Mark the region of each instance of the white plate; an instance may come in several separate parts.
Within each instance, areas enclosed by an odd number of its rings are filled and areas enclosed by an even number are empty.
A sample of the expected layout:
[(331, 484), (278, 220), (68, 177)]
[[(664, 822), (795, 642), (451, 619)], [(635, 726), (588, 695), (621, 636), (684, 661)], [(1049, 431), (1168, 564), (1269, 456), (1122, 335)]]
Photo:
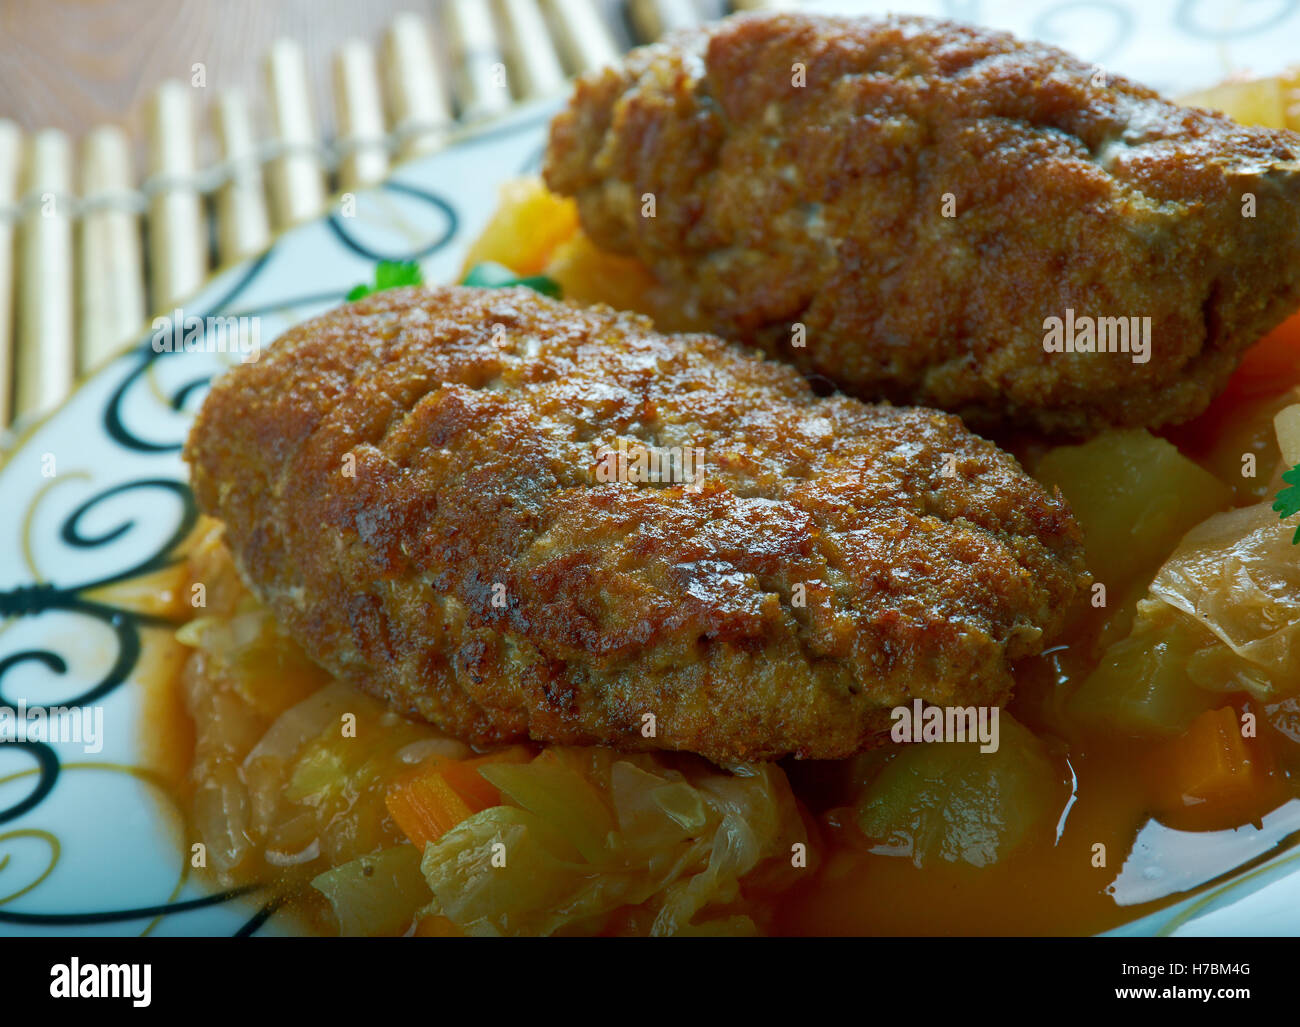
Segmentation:
[[(65, 405), (20, 444), (0, 474), (0, 707), (66, 706), (103, 719), (100, 752), (75, 742), (0, 744), (0, 934), (225, 934), (259, 926), (256, 895), (223, 899), (182, 871), (189, 860), (162, 792), (130, 770), (141, 762), (142, 686), (135, 679), (139, 650), (159, 628), (135, 611), (99, 603), (88, 595), (94, 587), (166, 564), (196, 516), (179, 450), (211, 377), (240, 358), (239, 353), (155, 352), (152, 334), (91, 377)], [(354, 216), (343, 217), (342, 207), (281, 237), (265, 255), (222, 273), (182, 308), (182, 317), (257, 317), (262, 346), (286, 329), (339, 303), (354, 285), (372, 280), (379, 259), (419, 260), (427, 282), (454, 280), (467, 245), (497, 206), (500, 183), (537, 168), (553, 103), (530, 108), (429, 158), (402, 167), (380, 188), (357, 194)]]
[[(188, 856), (161, 792), (127, 768), (138, 766), (142, 687), (133, 678), (140, 649), (159, 628), (135, 611), (101, 604), (88, 596), (92, 587), (164, 564), (196, 515), (178, 452), (210, 378), (239, 357), (200, 351), (156, 353), (148, 337), (88, 380), (58, 412), (28, 436), (0, 472), (0, 706), (65, 705), (103, 715), (102, 751), (91, 753), (73, 742), (0, 745), (0, 934), (218, 934), (278, 930), (277, 921), (264, 922), (258, 897), (215, 894), (184, 871)], [(419, 259), (427, 282), (453, 280), (465, 249), (496, 206), (501, 182), (537, 168), (551, 106), (534, 106), (429, 158), (402, 167), (383, 187), (358, 195), (354, 217), (335, 211), (282, 237), (266, 255), (222, 273), (182, 309), (186, 316), (260, 317), (260, 344), (265, 345), (287, 327), (337, 304), (355, 284), (370, 280), (378, 259)], [(1293, 851), (1116, 933), (1300, 934), (1300, 854)]]

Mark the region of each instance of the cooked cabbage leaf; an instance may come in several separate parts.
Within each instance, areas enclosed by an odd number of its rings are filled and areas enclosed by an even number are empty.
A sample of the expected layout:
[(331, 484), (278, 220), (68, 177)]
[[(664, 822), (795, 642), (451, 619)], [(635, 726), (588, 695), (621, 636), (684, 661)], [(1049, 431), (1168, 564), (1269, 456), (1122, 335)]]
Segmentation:
[(1156, 575), (1150, 594), (1193, 618), (1216, 636), (1228, 652), (1201, 652), (1189, 669), (1200, 685), (1221, 690), (1243, 689), (1264, 700), (1300, 692), (1300, 554), (1291, 543), (1289, 527), (1277, 519), (1268, 505), (1263, 503), (1214, 515), (1190, 531)]
[(371, 855), (363, 856), (326, 871), (313, 879), (312, 886), (328, 898), (338, 923), (340, 934), (344, 936), (385, 936), (397, 934), (413, 921), (418, 911), (430, 901), (429, 889), (420, 872), (420, 854), (414, 845), (402, 844)]
[(804, 825), (784, 774), (778, 767), (739, 767), (732, 774), (691, 760), (689, 772), (667, 766), (656, 757), (617, 755), (606, 749), (551, 749), (529, 764), (495, 765), (481, 771), (512, 803), (478, 812), (426, 847), (421, 867), (434, 897), (427, 911), (447, 918), (469, 935), (538, 935), (599, 932), (614, 928), (633, 911), (651, 934), (754, 933), (757, 928), (745, 909), (742, 883), (783, 865), (789, 874), (793, 843), (806, 840)]

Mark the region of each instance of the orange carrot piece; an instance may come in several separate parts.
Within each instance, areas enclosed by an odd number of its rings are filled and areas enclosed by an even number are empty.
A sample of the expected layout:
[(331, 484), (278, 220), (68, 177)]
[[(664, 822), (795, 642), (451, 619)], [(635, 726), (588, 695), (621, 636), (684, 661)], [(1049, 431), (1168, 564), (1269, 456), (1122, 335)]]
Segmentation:
[(500, 792), (478, 773), (479, 767), (499, 763), (524, 763), (532, 759), (530, 751), (522, 746), (514, 746), (480, 756), (458, 760), (446, 757), (433, 756), (421, 762), (414, 776), (429, 770), (437, 770), (474, 812), (501, 804)]
[(1195, 806), (1205, 803), (1228, 804), (1247, 803), (1260, 789), (1267, 771), (1262, 757), (1242, 734), (1238, 713), (1233, 707), (1223, 707), (1199, 715), (1184, 733), (1163, 745), (1158, 762), (1163, 773), (1163, 792), (1170, 806)]
[(479, 767), (495, 763), (509, 762), (514, 763), (527, 762), (532, 756), (524, 746), (513, 746), (503, 750), (464, 760), (435, 756), (426, 759), (410, 772), (394, 782), (387, 790), (385, 803), (394, 820), (413, 843), (422, 848), (427, 842), (436, 840), (471, 814), (501, 804), (500, 792), (477, 772)]
[(464, 801), (475, 812), (501, 804), (499, 791), (478, 773), (478, 766), (472, 761), (448, 760), (437, 765), (436, 771)]
[(1231, 427), (1240, 421), (1243, 408), (1264, 397), (1276, 396), (1300, 384), (1300, 310), (1245, 351), (1239, 365), (1224, 387), (1199, 416), (1182, 424), (1161, 429), (1159, 433), (1194, 459), (1207, 454)]
[(1280, 391), (1300, 381), (1300, 311), (1298, 311), (1245, 351), (1240, 364), (1229, 383), (1231, 387), (1238, 389), (1245, 395), (1267, 394)]
[(460, 277), (464, 277), (476, 265), (483, 262), (496, 262), (504, 265), (520, 275), (534, 275), (543, 270), (558, 247), (573, 236), (578, 228), (577, 206), (573, 199), (551, 193), (538, 178), (508, 181), (501, 191), (501, 201), (496, 211), (468, 251)]
[(471, 815), (473, 811), (438, 771), (430, 770), (424, 773), (409, 777), (390, 786), (385, 796), (385, 803), (395, 822), (413, 843), (421, 849), (430, 842), (435, 841), (453, 827)]

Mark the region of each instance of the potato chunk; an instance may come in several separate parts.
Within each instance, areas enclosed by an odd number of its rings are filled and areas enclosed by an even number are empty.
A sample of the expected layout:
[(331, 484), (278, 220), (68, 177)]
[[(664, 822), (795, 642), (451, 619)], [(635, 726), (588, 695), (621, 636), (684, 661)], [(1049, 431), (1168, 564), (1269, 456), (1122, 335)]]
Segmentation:
[(880, 843), (880, 851), (908, 857), (919, 867), (938, 860), (984, 866), (997, 862), (1051, 820), (1063, 795), (1063, 778), (1056, 771), (1042, 742), (1004, 711), (1000, 716), (1000, 744), (996, 752), (981, 753), (979, 743), (926, 743), (906, 746), (884, 767), (867, 788), (859, 804), (858, 825), (864, 834)]
[(1113, 596), (1125, 585), (1151, 573), (1190, 528), (1231, 503), (1231, 492), (1222, 482), (1178, 451), (1172, 444), (1141, 430), (1109, 431), (1081, 445), (1057, 447), (1044, 456), (1035, 473), (1042, 484), (1060, 486), (1084, 532), (1089, 569)]

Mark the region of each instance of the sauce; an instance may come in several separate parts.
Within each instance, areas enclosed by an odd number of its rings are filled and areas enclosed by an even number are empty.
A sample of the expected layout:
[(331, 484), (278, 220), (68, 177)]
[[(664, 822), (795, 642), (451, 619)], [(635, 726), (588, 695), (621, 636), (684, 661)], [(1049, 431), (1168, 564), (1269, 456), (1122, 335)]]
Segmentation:
[[(1019, 692), (1008, 712), (1051, 742), (1052, 759), (1060, 777), (1059, 814), (1000, 861), (983, 867), (932, 859), (919, 868), (908, 858), (880, 853), (857, 827), (851, 801), (861, 782), (856, 762), (784, 764), (795, 792), (817, 823), (811, 879), (773, 898), (776, 932), (796, 935), (1085, 934), (1104, 931), (1157, 910), (1283, 844), (1300, 826), (1300, 805), (1294, 780), (1283, 767), (1274, 768), (1275, 790), (1261, 792), (1251, 822), (1214, 831), (1179, 830), (1154, 818), (1163, 786), (1150, 765), (1161, 741), (1083, 736), (1066, 743), (1053, 733), (1060, 725), (1059, 702), (1090, 664), (1067, 645), (1017, 667)], [(194, 726), (182, 698), (181, 645), (161, 638), (155, 673), (148, 679), (147, 749), (151, 764), (170, 781), (176, 801), (193, 815)], [(330, 934), (332, 921), (325, 904), (293, 867), (277, 867), (260, 859), (215, 883), (224, 885), (274, 882), (302, 929)], [(405, 769), (397, 750), (411, 744), (403, 730), (422, 727), (401, 721), (368, 696), (355, 697), (363, 726), (402, 735), (382, 756), (393, 776)], [(1300, 757), (1300, 745), (1280, 732), (1270, 732), (1270, 745), (1284, 747), (1288, 761)], [(1072, 639), (1075, 649), (1087, 651), (1087, 631)]]
[[(1078, 781), (1062, 805), (1060, 832), (1039, 832), (999, 862), (979, 868), (957, 863), (932, 862), (919, 869), (908, 859), (873, 854), (853, 823), (850, 810), (837, 809), (824, 816), (833, 851), (820, 879), (784, 903), (780, 927), (791, 934), (1000, 935), (1097, 933), (1151, 913), (1288, 841), (1289, 834), (1300, 830), (1300, 800), (1283, 798), (1268, 826), (1248, 824), (1212, 833), (1177, 831), (1152, 817), (1158, 785), (1146, 768), (1152, 745), (1130, 740), (1095, 740), (1069, 748), (1064, 756)], [(1263, 795), (1262, 805), (1271, 806), (1273, 799)]]
[[(800, 935), (905, 934), (1091, 934), (1146, 916), (1300, 839), (1300, 699), (1285, 699), (1263, 707), (1242, 692), (1213, 694), (1212, 704), (1230, 725), (1248, 714), (1256, 719), (1257, 736), (1248, 743), (1255, 771), (1248, 792), (1196, 802), (1170, 799), (1170, 737), (1132, 737), (1088, 727), (1070, 718), (1069, 703), (1108, 645), (1127, 635), (1134, 603), (1155, 570), (1137, 577), (1117, 612), (1083, 610), (1058, 646), (1016, 667), (1016, 698), (1007, 711), (1044, 741), (1055, 776), (1056, 815), (1041, 822), (1005, 856), (983, 867), (926, 857), (921, 866), (867, 836), (858, 828), (856, 802), (883, 762), (876, 756), (825, 764), (788, 761), (782, 764), (811, 824), (811, 863), (802, 881), (764, 900), (773, 908), (775, 932)], [(1277, 459), (1268, 432), (1281, 390), (1293, 386), (1300, 371), (1300, 318), (1295, 318), (1249, 354), (1239, 375), (1203, 418), (1166, 435), (1224, 481), (1243, 451), (1256, 453), (1262, 466)], [(147, 752), (194, 820), (195, 727), (182, 696), (184, 675), (178, 642), (163, 638), (148, 689)], [(306, 886), (304, 868), (269, 865), (261, 856), (221, 875), (221, 885), (273, 882), (308, 929), (329, 933), (332, 920), (319, 895)], [(384, 776), (402, 771), (401, 750), (427, 728), (403, 721), (359, 694), (350, 705), (379, 738), (389, 731), (392, 743), (371, 750)], [(356, 832), (357, 855), (403, 840), (381, 812)], [(287, 663), (301, 680), (287, 693), (326, 686), (327, 677), (297, 656)], [(1270, 488), (1256, 482), (1231, 482), (1233, 504), (1257, 502)], [(1295, 374), (1260, 376), (1260, 355), (1280, 354)], [(1031, 441), (1020, 450), (1023, 461), (1032, 465), (1039, 446)], [(1167, 556), (1179, 539), (1161, 539)], [(279, 679), (266, 679), (275, 691), (286, 691)], [(358, 796), (355, 809), (375, 800)], [(168, 594), (183, 594), (173, 581)], [(635, 913), (627, 921), (644, 927)]]

